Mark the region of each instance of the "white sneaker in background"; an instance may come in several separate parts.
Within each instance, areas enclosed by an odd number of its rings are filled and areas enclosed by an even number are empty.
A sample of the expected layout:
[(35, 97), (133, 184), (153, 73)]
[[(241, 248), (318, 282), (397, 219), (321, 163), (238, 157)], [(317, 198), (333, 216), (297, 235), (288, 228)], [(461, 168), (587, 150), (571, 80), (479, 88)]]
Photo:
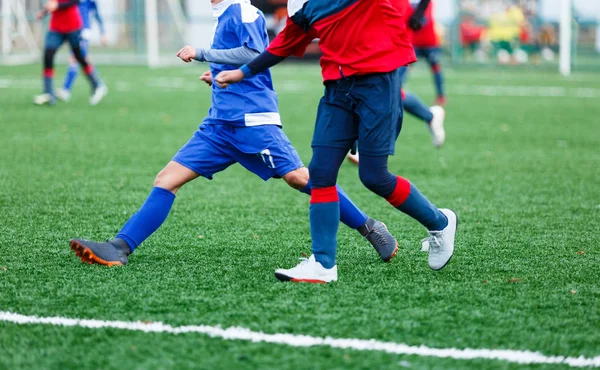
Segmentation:
[(446, 135), (444, 127), (445, 113), (444, 108), (436, 105), (431, 107), (430, 110), (433, 115), (433, 119), (428, 126), (432, 140), (432, 144), (437, 148), (439, 148), (444, 144)]
[(106, 85), (99, 85), (94, 91), (93, 95), (90, 98), (89, 103), (93, 106), (97, 105), (108, 93), (108, 89)]
[(62, 101), (67, 102), (69, 101), (71, 97), (71, 93), (67, 90), (63, 88), (60, 88), (56, 90), (56, 94), (55, 94), (58, 99)]

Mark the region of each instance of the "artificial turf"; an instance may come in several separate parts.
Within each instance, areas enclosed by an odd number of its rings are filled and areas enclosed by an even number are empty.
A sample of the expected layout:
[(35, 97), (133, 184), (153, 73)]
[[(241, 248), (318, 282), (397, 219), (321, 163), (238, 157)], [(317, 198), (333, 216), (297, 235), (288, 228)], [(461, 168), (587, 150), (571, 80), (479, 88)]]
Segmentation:
[[(455, 257), (444, 270), (435, 273), (427, 267), (427, 256), (419, 251), (421, 238), (427, 236), (422, 227), (365, 189), (358, 180), (356, 168), (347, 163), (341, 168), (339, 182), (354, 201), (371, 216), (385, 222), (400, 242), (400, 252), (390, 264), (380, 262), (376, 253), (356, 231), (339, 228), (338, 283), (326, 285), (279, 283), (273, 276), (274, 268), (294, 266), (302, 255), (310, 254), (308, 198), (276, 179), (265, 183), (236, 164), (210, 181), (201, 178), (181, 189), (167, 223), (132, 255), (126, 268), (109, 268), (81, 263), (68, 248), (69, 239), (78, 237), (102, 240), (113, 236), (144, 200), (156, 174), (195, 130), (210, 105), (210, 91), (195, 78), (204, 71), (201, 67), (158, 69), (108, 66), (100, 69), (112, 92), (97, 108), (87, 105), (88, 87), (83, 78), (77, 84), (72, 102), (51, 107), (34, 107), (30, 100), (40, 87), (38, 66), (3, 67), (0, 75), (0, 310), (30, 315), (133, 321), (160, 321), (173, 325), (201, 325), (242, 326), (256, 331), (381, 340), (440, 348), (477, 348), (531, 350), (549, 355), (600, 356), (600, 242), (600, 103), (600, 74), (576, 74), (569, 80), (552, 73), (517, 70), (448, 70), (447, 143), (440, 151), (431, 146), (425, 126), (411, 117), (407, 118), (389, 169), (411, 180), (437, 205), (456, 209), (460, 220)], [(516, 368), (520, 365), (492, 360), (456, 360), (333, 349), (324, 347), (299, 348), (215, 339), (195, 334), (175, 335), (30, 325), (24, 326), (0, 322), (0, 368), (225, 368), (323, 368)], [(322, 91), (318, 66), (289, 64), (273, 69), (285, 130), (306, 164), (311, 158), (310, 142), (317, 103)], [(413, 71), (408, 87), (430, 103), (433, 88), (426, 70)]]

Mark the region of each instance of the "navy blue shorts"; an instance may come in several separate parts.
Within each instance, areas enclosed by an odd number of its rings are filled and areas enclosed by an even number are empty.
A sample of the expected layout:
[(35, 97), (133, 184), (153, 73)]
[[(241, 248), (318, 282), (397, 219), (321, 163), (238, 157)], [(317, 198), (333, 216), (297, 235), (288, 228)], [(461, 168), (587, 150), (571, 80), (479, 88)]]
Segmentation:
[(264, 180), (272, 178), (280, 178), (288, 173), (304, 166), (296, 151), (283, 131), (280, 126), (272, 125), (245, 127), (218, 124), (202, 124), (192, 137), (178, 152), (172, 160), (208, 179), (212, 179), (214, 174), (222, 171), (233, 164), (238, 163)]
[(433, 65), (439, 63), (440, 61), (441, 52), (439, 48), (438, 47), (428, 48), (419, 48), (415, 47), (414, 49), (416, 54), (418, 58), (422, 58), (426, 59), (429, 65)]
[(80, 45), (81, 37), (80, 39), (81, 31), (76, 31), (68, 33), (60, 33), (52, 31), (48, 31), (46, 35), (45, 44), (45, 48), (55, 50), (59, 48), (66, 40), (72, 49)]
[(401, 97), (401, 79), (407, 67), (403, 67), (391, 72), (357, 76), (326, 82), (325, 92), (319, 103), (312, 147), (329, 147), (345, 149), (353, 148), (354, 141), (358, 140), (358, 149), (360, 153), (373, 156), (393, 155), (397, 137), (400, 132), (403, 113)]

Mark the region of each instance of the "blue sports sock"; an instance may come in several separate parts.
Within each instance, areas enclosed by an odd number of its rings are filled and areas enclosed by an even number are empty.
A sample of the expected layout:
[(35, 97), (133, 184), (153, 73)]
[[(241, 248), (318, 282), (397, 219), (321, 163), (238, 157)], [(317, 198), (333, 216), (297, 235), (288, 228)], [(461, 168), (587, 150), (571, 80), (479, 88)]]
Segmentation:
[(443, 76), (440, 63), (437, 63), (432, 66), (432, 70), (434, 74), (434, 81), (436, 89), (437, 95), (439, 97), (443, 97), (444, 95), (443, 80)]
[(403, 101), (403, 106), (406, 111), (421, 120), (429, 124), (433, 119), (433, 115), (429, 108), (414, 94), (406, 91)]
[(328, 269), (333, 267), (335, 263), (337, 247), (337, 233), (340, 215), (340, 209), (337, 188), (333, 187), (312, 189), (311, 202), (309, 210), (310, 226), (312, 241), (312, 252), (317, 262), (321, 263), (322, 266)]
[(396, 187), (390, 196), (385, 199), (399, 210), (415, 219), (429, 230), (442, 230), (447, 226), (448, 222), (447, 217), (423, 195), (419, 191), (416, 187), (407, 180), (398, 176), (396, 180)]
[[(336, 186), (339, 198), (340, 217), (340, 221), (349, 227), (353, 229), (357, 229), (362, 226), (366, 223), (368, 217), (362, 210), (357, 207), (342, 189), (339, 185)], [(306, 194), (311, 195), (311, 185), (310, 180), (307, 185), (301, 192)]]
[(63, 84), (63, 88), (68, 91), (71, 91), (72, 87), (74, 83), (77, 78), (79, 70), (79, 66), (77, 63), (73, 64), (74, 63), (70, 64)]
[(129, 246), (132, 252), (145, 240), (160, 227), (167, 217), (175, 199), (175, 195), (171, 192), (165, 189), (157, 187), (153, 187), (147, 199), (140, 209), (126, 223), (116, 237), (125, 240)]
[(51, 77), (45, 76), (44, 79), (44, 93), (50, 94), (53, 95), (53, 78)]

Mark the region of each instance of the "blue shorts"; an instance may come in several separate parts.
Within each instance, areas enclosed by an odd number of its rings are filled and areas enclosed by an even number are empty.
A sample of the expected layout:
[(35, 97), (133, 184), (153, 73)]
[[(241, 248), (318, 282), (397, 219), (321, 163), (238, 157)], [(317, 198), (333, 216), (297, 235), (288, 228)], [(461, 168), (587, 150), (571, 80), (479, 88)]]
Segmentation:
[(48, 31), (46, 35), (45, 44), (45, 49), (57, 50), (66, 40), (72, 49), (80, 45), (80, 37), (81, 31), (76, 31), (68, 33), (60, 33), (52, 31)]
[(403, 67), (391, 72), (348, 77), (340, 80), (326, 82), (325, 94), (320, 100), (312, 143), (313, 147), (328, 147), (346, 149), (351, 149), (355, 141), (358, 140), (358, 149), (360, 153), (372, 156), (381, 156), (394, 154), (396, 138), (400, 132), (403, 113), (401, 97), (401, 79), (407, 67)]
[(220, 124), (202, 124), (192, 137), (178, 152), (172, 160), (186, 167), (207, 179), (212, 179), (214, 174), (224, 170), (233, 164), (238, 163), (264, 180), (272, 178), (280, 178), (288, 173), (304, 166), (296, 151), (280, 126), (268, 125), (248, 127), (242, 127)]
[(426, 59), (429, 65), (439, 64), (440, 60), (441, 52), (439, 48), (438, 47), (428, 48), (419, 48), (415, 47), (414, 49), (416, 54), (418, 58), (422, 58)]

